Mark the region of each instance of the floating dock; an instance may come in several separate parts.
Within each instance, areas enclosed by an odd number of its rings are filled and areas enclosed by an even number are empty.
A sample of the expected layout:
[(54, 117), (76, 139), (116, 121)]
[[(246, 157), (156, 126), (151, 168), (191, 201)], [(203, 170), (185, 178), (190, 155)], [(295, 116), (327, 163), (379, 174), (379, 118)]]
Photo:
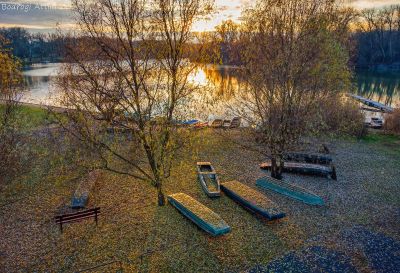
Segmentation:
[(384, 104), (374, 101), (370, 99), (365, 98), (361, 96), (353, 94), (348, 94), (348, 96), (368, 106), (373, 108), (378, 109), (383, 112), (391, 113), (393, 112), (393, 108)]

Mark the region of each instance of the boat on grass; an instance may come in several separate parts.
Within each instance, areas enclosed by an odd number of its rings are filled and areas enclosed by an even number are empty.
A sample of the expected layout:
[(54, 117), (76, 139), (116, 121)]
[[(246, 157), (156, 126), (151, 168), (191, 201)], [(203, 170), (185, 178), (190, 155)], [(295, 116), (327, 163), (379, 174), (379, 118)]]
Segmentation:
[(332, 163), (332, 157), (325, 155), (315, 154), (292, 152), (293, 153), (289, 153), (285, 154), (284, 159), (287, 161), (303, 162), (307, 163), (316, 164), (328, 165)]
[(100, 173), (99, 169), (89, 172), (80, 182), (72, 197), (70, 207), (73, 209), (82, 209), (87, 207), (89, 199), (90, 193), (93, 189)]
[(224, 193), (238, 203), (247, 209), (264, 217), (270, 220), (278, 219), (285, 217), (285, 213), (281, 211), (275, 203), (269, 199), (263, 194), (258, 191), (251, 188), (237, 181), (224, 182), (226, 183), (221, 184), (221, 188)]
[[(327, 166), (323, 165), (306, 163), (290, 162), (285, 162), (284, 165), (283, 171), (286, 172), (296, 173), (310, 175), (322, 176), (326, 177), (330, 177), (335, 180), (336, 180), (336, 171), (334, 166)], [(264, 170), (270, 170), (272, 166), (271, 160), (260, 164), (260, 168)]]
[(181, 125), (188, 126), (193, 126), (200, 122), (200, 120), (194, 119), (192, 120), (184, 121), (180, 123)]
[(294, 184), (278, 180), (268, 176), (259, 179), (256, 181), (256, 185), (261, 188), (265, 190), (270, 190), (275, 192), (286, 196), (290, 198), (298, 200), (310, 205), (315, 205), (324, 206), (324, 200), (319, 196), (315, 194), (308, 190)]
[(231, 122), (229, 129), (230, 127), (230, 129), (239, 128), (241, 124), (241, 117), (234, 117)]
[(211, 164), (210, 162), (197, 162), (197, 166), (198, 178), (202, 187), (206, 194), (210, 197), (218, 197), (221, 195), (220, 184), (218, 176), (214, 168)]
[(230, 128), (231, 124), (232, 121), (228, 119), (224, 119), (226, 120), (223, 120), (223, 124), (222, 127), (225, 128)]
[(172, 205), (185, 216), (193, 222), (202, 229), (212, 235), (217, 236), (225, 234), (231, 231), (231, 229), (223, 219), (217, 214), (210, 209), (188, 195), (181, 193), (177, 193), (168, 196), (168, 202)]
[(210, 127), (213, 128), (222, 128), (223, 126), (224, 121), (221, 119), (216, 119), (212, 121)]
[(75, 193), (73, 197), (72, 196), (71, 205), (70, 207), (73, 209), (79, 209), (86, 208), (87, 204), (88, 206), (89, 193), (87, 192), (83, 192), (85, 193), (79, 194), (79, 195)]

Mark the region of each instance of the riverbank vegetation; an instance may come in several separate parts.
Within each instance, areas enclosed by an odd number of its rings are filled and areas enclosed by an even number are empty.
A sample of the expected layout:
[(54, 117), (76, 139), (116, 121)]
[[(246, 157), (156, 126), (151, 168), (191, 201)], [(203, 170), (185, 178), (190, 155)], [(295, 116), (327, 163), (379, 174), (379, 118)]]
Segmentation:
[(23, 84), (21, 70), (21, 65), (18, 59), (13, 56), (7, 48), (9, 42), (0, 35), (0, 187), (3, 182), (3, 177), (7, 175), (13, 176), (17, 172), (18, 166), (19, 149), (17, 132), (20, 128), (18, 122), (18, 103), (23, 91)]
[[(211, 200), (206, 196), (196, 178), (195, 163), (199, 160), (211, 160), (219, 173), (222, 182), (236, 179), (253, 188), (256, 179), (266, 175), (259, 170), (258, 164), (265, 158), (258, 153), (247, 150), (228, 141), (212, 128), (193, 132), (193, 145), (185, 147), (175, 159), (175, 166), (165, 187), (165, 194), (175, 193), (179, 189), (215, 211), (232, 227), (231, 233), (220, 238), (214, 238), (207, 235), (171, 207), (159, 207), (154, 197), (157, 190), (133, 178), (102, 171), (89, 198), (89, 206), (100, 206), (102, 211), (97, 226), (90, 220), (65, 226), (62, 235), (52, 216), (68, 209), (73, 193), (87, 171), (82, 165), (82, 156), (77, 153), (75, 140), (63, 137), (63, 132), (43, 135), (35, 145), (36, 149), (41, 151), (33, 160), (33, 166), (4, 188), (0, 199), (2, 226), (0, 230), (2, 255), (0, 266), (9, 272), (17, 270), (52, 271), (78, 271), (115, 260), (121, 261), (124, 272), (200, 272), (219, 272), (248, 270), (259, 264), (266, 264), (288, 251), (296, 250), (313, 244), (311, 239), (336, 234), (344, 227), (350, 227), (356, 224), (363, 225), (397, 237), (395, 215), (400, 201), (396, 195), (397, 179), (397, 167), (400, 162), (400, 157), (387, 152), (394, 148), (372, 143), (333, 140), (328, 142), (338, 168), (338, 182), (333, 182), (320, 178), (285, 175), (285, 181), (294, 182), (311, 190), (326, 200), (327, 204), (322, 208), (309, 206), (276, 194), (266, 193), (289, 215), (286, 219), (276, 222), (266, 222), (256, 217), (225, 196), (216, 200)], [(369, 267), (363, 256), (349, 254), (352, 262), (362, 268)], [(231, 137), (243, 142), (253, 141), (240, 131), (231, 131)], [(345, 251), (339, 240), (325, 242), (330, 249)], [(118, 270), (118, 263), (99, 268), (99, 272)], [(311, 141), (310, 146), (316, 148), (316, 141)]]
[(399, 135), (400, 135), (400, 108), (396, 108), (398, 109), (394, 109), (394, 112), (386, 116), (384, 127), (384, 129), (388, 131), (389, 132)]

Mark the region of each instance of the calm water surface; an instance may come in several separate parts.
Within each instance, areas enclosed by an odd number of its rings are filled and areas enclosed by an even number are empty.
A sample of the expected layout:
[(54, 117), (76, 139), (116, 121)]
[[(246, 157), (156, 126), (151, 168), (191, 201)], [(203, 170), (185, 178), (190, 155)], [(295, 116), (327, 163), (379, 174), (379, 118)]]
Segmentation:
[[(400, 74), (383, 74), (367, 72), (357, 72), (354, 82), (354, 85), (359, 95), (369, 98), (394, 107), (400, 106)], [(49, 64), (38, 64), (25, 68), (23, 75), (28, 87), (28, 91), (23, 100), (27, 102), (49, 104), (57, 104), (57, 94), (52, 85), (52, 80), (57, 74), (57, 70), (61, 65), (57, 63), (51, 63)], [(239, 90), (244, 81), (237, 75), (237, 71), (233, 68), (222, 66), (208, 66), (198, 70), (190, 76), (190, 80), (205, 86), (211, 87), (215, 95), (228, 99), (232, 93)]]

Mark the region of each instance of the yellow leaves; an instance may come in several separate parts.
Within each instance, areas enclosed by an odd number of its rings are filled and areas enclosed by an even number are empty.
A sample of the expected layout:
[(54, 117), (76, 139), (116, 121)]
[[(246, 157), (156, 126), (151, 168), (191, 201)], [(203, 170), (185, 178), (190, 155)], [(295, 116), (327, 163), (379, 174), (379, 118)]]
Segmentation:
[[(41, 173), (39, 178), (43, 184), (32, 189), (33, 193), (31, 198), (16, 203), (1, 212), (6, 221), (7, 231), (0, 229), (0, 235), (7, 235), (5, 250), (7, 254), (6, 269), (11, 267), (18, 270), (53, 271), (75, 271), (107, 262), (115, 258), (122, 261), (124, 269), (128, 272), (144, 271), (149, 272), (212, 272), (216, 270), (234, 269), (241, 270), (262, 261), (267, 262), (284, 250), (292, 239), (300, 241), (301, 231), (299, 227), (289, 222), (267, 225), (240, 207), (226, 196), (214, 201), (205, 196), (197, 180), (195, 169), (197, 160), (192, 160), (191, 147), (186, 147), (177, 159), (178, 163), (165, 187), (167, 193), (185, 192), (221, 216), (232, 228), (232, 233), (217, 239), (209, 237), (170, 206), (158, 207), (155, 201), (155, 189), (130, 177), (118, 175), (108, 172), (102, 172), (91, 200), (91, 205), (101, 207), (102, 212), (99, 217), (99, 226), (95, 226), (93, 219), (66, 225), (63, 234), (59, 233), (58, 226), (54, 224), (52, 218), (57, 210), (68, 205), (78, 183), (79, 171), (72, 168), (70, 162), (48, 158), (49, 161), (53, 161), (50, 171)], [(241, 150), (237, 150), (222, 137), (211, 130), (198, 131), (199, 152), (203, 160), (213, 160), (221, 172), (237, 177), (249, 176), (249, 180), (258, 172), (257, 159), (254, 154)], [(102, 272), (113, 269), (106, 266)], [(53, 187), (56, 180), (60, 187)], [(25, 220), (20, 222), (19, 213)], [(240, 157), (241, 161), (233, 160)]]
[(10, 89), (15, 87), (22, 83), (22, 75), (20, 71), (21, 67), (20, 62), (11, 56), (8, 52), (4, 52), (4, 49), (0, 48), (0, 96), (7, 92), (10, 92)]

